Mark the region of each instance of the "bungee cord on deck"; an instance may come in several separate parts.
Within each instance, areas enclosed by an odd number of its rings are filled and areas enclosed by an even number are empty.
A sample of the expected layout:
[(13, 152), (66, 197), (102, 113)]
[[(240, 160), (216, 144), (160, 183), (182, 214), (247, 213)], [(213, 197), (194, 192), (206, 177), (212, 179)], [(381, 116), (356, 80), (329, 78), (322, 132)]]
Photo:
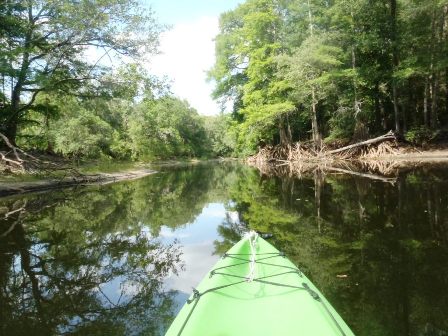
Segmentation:
[[(309, 287), (308, 283), (302, 282), (302, 286), (296, 286), (265, 280), (288, 274), (297, 274), (302, 279), (303, 275), (299, 268), (265, 262), (265, 260), (272, 259), (280, 257), (285, 258), (284, 252), (260, 253), (256, 254), (256, 243), (258, 236), (257, 232), (252, 231), (244, 235), (249, 241), (251, 253), (225, 253), (222, 258), (233, 258), (242, 262), (212, 269), (209, 276), (210, 278), (216, 275), (231, 277), (242, 280), (224, 285), (211, 288), (206, 290), (202, 293), (193, 288), (193, 295), (191, 299), (187, 300), (188, 305), (194, 303), (190, 311), (177, 335), (180, 336), (197, 305), (201, 297), (209, 293), (247, 282), (257, 282), (268, 285), (290, 288), (300, 290), (304, 290), (315, 300), (321, 303), (325, 310), (339, 330), (342, 336), (346, 335), (342, 328), (325, 303), (315, 291)], [(260, 277), (255, 277), (256, 269), (257, 264), (267, 265), (286, 269), (286, 271)], [(243, 276), (229, 273), (221, 272), (221, 270), (228, 269), (236, 266), (240, 266), (245, 264), (249, 264), (249, 271), (247, 275)], [(257, 256), (263, 256), (257, 260)]]

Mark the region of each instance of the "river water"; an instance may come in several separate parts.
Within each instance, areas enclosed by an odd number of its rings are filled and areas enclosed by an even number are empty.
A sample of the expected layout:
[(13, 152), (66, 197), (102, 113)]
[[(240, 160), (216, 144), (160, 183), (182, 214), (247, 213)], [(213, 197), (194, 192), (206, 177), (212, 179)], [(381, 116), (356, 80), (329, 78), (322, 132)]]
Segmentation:
[(191, 291), (223, 253), (235, 243), (248, 228), (274, 234), (271, 243), (284, 252), (319, 288), (357, 335), (448, 335), (448, 166), (442, 166), (403, 170), (392, 179), (376, 179), (337, 172), (327, 173), (316, 171), (299, 176), (270, 176), (243, 165), (232, 163), (214, 163), (161, 168), (158, 173), (141, 179), (102, 186), (85, 187), (0, 199), (0, 335), (162, 335)]

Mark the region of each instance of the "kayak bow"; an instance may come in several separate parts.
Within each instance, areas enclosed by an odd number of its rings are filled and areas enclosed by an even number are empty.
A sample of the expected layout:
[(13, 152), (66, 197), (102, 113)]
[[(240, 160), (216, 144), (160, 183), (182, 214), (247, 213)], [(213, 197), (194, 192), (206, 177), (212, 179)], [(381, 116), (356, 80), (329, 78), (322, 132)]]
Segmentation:
[(234, 336), (287, 335), (324, 335), (353, 336), (354, 334), (326, 299), (304, 274), (278, 250), (254, 232), (251, 232), (228, 251), (196, 288), (175, 319), (165, 336), (223, 336), (230, 335)]

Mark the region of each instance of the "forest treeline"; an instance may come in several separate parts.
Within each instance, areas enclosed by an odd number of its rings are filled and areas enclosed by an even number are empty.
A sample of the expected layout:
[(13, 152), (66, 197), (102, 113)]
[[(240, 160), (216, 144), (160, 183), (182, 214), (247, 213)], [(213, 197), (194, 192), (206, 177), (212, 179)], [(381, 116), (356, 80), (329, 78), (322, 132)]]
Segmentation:
[(374, 0), (247, 0), (235, 9), (220, 15), (220, 32), (216, 39), (216, 64), (208, 75), (218, 83), (213, 95), (225, 105), (233, 104), (231, 126), (229, 130), (237, 153), (249, 155), (265, 144), (287, 144), (295, 141), (312, 140), (318, 147), (323, 143), (338, 143), (363, 139), (392, 130), (415, 143), (431, 140), (441, 135), (448, 122), (448, 0)]
[(208, 157), (225, 155), (228, 150), (222, 144), (224, 126), (223, 117), (202, 117), (185, 101), (174, 96), (170, 91), (168, 80), (157, 78), (145, 69), (148, 58), (158, 52), (159, 36), (167, 28), (157, 22), (156, 15), (138, 0), (77, 1), (69, 0), (20, 0), (0, 2), (0, 133), (9, 140), (0, 139), (3, 154), (11, 152), (11, 145), (27, 150), (36, 150), (59, 154), (72, 159), (103, 158), (150, 160), (183, 157)]
[[(393, 130), (410, 141), (418, 143), (444, 137), (448, 121), (448, 0), (331, 0), (248, 0), (220, 16), (220, 31), (216, 39), (216, 61), (208, 76), (216, 85), (213, 95), (230, 113), (212, 117), (201, 116), (186, 102), (172, 95), (167, 80), (154, 77), (147, 69), (148, 56), (158, 53), (159, 35), (168, 28), (156, 21), (156, 15), (138, 0), (75, 1), (71, 0), (20, 0), (0, 2), (0, 132), (13, 145), (23, 149), (44, 151), (75, 159), (107, 157), (118, 159), (148, 160), (186, 157), (247, 156), (264, 145), (289, 144), (295, 141), (313, 141), (316, 146), (356, 141)], [(3, 137), (0, 142), (2, 156), (12, 151)]]

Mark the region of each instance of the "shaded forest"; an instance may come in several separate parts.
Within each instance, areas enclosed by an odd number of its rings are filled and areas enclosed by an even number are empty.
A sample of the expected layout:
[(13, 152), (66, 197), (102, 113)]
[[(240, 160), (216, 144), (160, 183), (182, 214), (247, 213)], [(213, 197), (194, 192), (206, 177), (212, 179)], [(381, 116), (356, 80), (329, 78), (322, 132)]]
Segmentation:
[(220, 32), (216, 40), (217, 62), (209, 74), (218, 84), (213, 95), (224, 104), (233, 103), (231, 132), (236, 152), (245, 155), (254, 153), (259, 146), (281, 144), (311, 140), (318, 148), (323, 144), (338, 144), (364, 139), (393, 130), (399, 136), (417, 144), (445, 137), (448, 120), (448, 2), (436, 0), (423, 1), (409, 0), (370, 1), (366, 0), (334, 0), (330, 1), (312, 0), (248, 0), (233, 10), (222, 14), (220, 21)]

